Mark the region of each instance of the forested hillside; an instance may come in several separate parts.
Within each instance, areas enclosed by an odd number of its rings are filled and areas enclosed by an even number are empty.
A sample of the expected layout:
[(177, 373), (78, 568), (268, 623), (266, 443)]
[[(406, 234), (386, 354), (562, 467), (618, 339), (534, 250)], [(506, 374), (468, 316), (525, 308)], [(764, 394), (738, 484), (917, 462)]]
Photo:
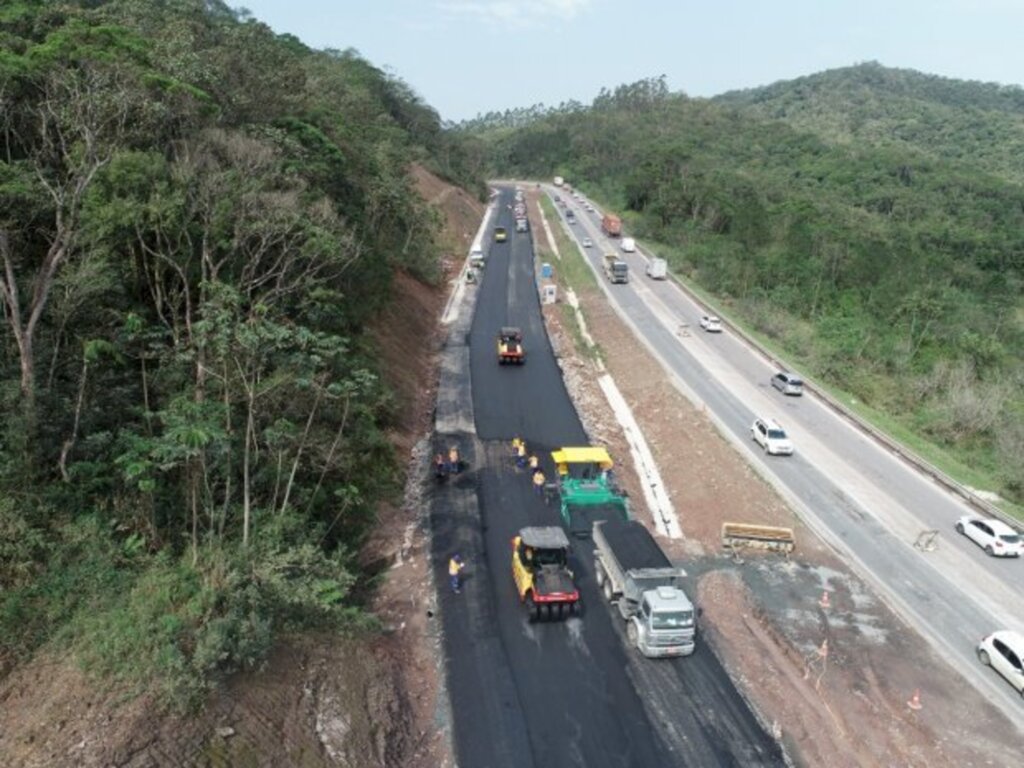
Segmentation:
[(429, 280), (437, 276), (436, 218), (414, 193), (407, 171), (413, 161), (478, 191), (483, 188), (463, 139), (442, 131), (438, 116), (401, 81), (380, 71), (354, 52), (315, 52), (214, 0), (120, 0), (71, 3), (20, 0), (0, 6), (0, 297), (4, 326), (0, 379), (0, 671), (49, 642), (71, 650), (86, 668), (115, 679), (158, 687), (180, 705), (198, 703), (221, 673), (258, 663), (282, 629), (300, 626), (355, 627), (369, 623), (350, 593), (361, 576), (354, 559), (379, 503), (399, 490), (400, 474), (385, 433), (394, 418), (394, 400), (381, 381), (366, 323), (388, 302), (391, 277), (399, 269)]
[[(673, 267), (717, 295), (748, 323), (780, 342), (803, 371), (837, 385), (943, 448), (1004, 494), (1019, 500), (1024, 492), (1024, 190), (1011, 173), (993, 173), (993, 157), (1015, 158), (1016, 133), (1004, 141), (1002, 128), (1019, 124), (1020, 92), (967, 84), (945, 85), (930, 78), (865, 67), (837, 73), (829, 73), (828, 100), (794, 96), (808, 89), (802, 82), (773, 86), (763, 108), (740, 108), (668, 93), (663, 80), (645, 81), (603, 92), (588, 109), (531, 110), (528, 124), (509, 127), (495, 114), (464, 126), (487, 141), (492, 162), (498, 173), (534, 177), (564, 176), (626, 216), (627, 225), (671, 260)], [(861, 102), (887, 104), (885, 133), (913, 126), (923, 111), (956, 115), (959, 134), (972, 136), (953, 160), (930, 134), (918, 142), (870, 139), (848, 129), (847, 115), (860, 114), (842, 94), (862, 93)], [(756, 111), (794, 102), (811, 105), (793, 123), (761, 117)], [(902, 99), (919, 107), (903, 112), (888, 90), (871, 84), (878, 79), (902, 83)], [(730, 102), (760, 101), (757, 94)], [(812, 118), (825, 129), (811, 132)]]
[(950, 79), (909, 70), (886, 68), (874, 62), (853, 67), (836, 69), (755, 89), (731, 92), (715, 98), (715, 102), (744, 108), (745, 112), (769, 119), (779, 119), (796, 128), (817, 134), (828, 141), (915, 149), (951, 165), (962, 164), (968, 172), (982, 170), (1018, 183), (1024, 182), (1024, 88)]

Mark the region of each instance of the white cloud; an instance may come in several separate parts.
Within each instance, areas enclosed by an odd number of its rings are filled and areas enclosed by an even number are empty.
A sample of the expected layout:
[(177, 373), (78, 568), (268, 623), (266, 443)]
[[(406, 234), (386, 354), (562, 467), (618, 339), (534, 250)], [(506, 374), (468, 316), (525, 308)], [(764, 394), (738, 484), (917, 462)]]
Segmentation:
[(570, 20), (586, 10), (592, 0), (443, 0), (437, 4), (439, 9), (448, 13), (473, 16), (490, 23), (506, 24), (525, 26), (550, 20)]

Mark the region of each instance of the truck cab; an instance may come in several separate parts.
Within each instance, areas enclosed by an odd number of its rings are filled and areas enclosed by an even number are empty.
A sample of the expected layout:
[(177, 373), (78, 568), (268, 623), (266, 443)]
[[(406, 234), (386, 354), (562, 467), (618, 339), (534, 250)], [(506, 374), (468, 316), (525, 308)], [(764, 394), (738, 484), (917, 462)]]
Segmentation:
[(629, 283), (629, 271), (628, 264), (620, 259), (616, 253), (606, 253), (604, 256), (604, 270), (606, 275), (611, 283)]
[(695, 613), (693, 605), (683, 591), (671, 586), (661, 586), (643, 593), (637, 613), (631, 617), (627, 629), (627, 636), (645, 657), (691, 655), (695, 649)]

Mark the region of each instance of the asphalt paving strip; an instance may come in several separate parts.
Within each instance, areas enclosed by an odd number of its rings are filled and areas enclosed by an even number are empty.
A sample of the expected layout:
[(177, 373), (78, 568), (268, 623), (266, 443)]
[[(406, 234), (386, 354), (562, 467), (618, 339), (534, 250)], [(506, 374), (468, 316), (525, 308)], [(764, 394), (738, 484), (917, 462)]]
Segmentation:
[[(471, 768), (495, 766), (715, 766), (784, 765), (781, 747), (769, 736), (701, 637), (697, 654), (684, 660), (646, 660), (625, 644), (622, 621), (605, 606), (594, 581), (591, 543), (575, 541), (573, 563), (584, 606), (583, 617), (562, 623), (529, 624), (510, 576), (511, 539), (523, 525), (559, 525), (558, 509), (533, 493), (527, 474), (514, 471), (509, 440), (518, 434), (541, 459), (545, 474), (554, 475), (549, 452), (558, 447), (589, 442), (567, 392), (543, 324), (535, 282), (532, 246), (529, 236), (515, 233), (506, 189), (493, 224), (510, 230), (507, 243), (492, 243), (470, 328), (453, 327), (443, 367), (437, 428), (466, 424), (451, 414), (471, 391), (454, 366), (468, 358), (472, 401), (476, 435), (460, 430), (436, 434), (438, 450), (457, 443), (468, 469), (439, 486), (432, 500), (432, 551), (441, 594), (440, 603), (456, 753), (459, 764)], [(495, 358), (495, 334), (502, 325), (517, 325), (523, 330), (527, 359), (523, 366), (499, 366)], [(467, 576), (461, 595), (448, 591), (447, 560), (457, 550), (468, 563)]]

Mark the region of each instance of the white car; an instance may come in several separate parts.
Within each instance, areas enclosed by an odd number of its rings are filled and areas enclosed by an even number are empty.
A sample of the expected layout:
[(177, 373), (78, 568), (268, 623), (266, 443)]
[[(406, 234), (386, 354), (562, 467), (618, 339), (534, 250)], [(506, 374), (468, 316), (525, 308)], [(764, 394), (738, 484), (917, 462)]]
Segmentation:
[(782, 427), (775, 420), (756, 418), (751, 428), (751, 437), (756, 442), (770, 455), (791, 455), (795, 452), (793, 446)]
[(707, 332), (712, 333), (720, 333), (722, 330), (721, 321), (717, 316), (709, 315), (702, 315), (699, 321), (699, 325)]
[(584, 248), (588, 248), (592, 247), (593, 244), (591, 239), (589, 238), (583, 238), (582, 240), (582, 244)]
[(977, 515), (965, 515), (958, 520), (955, 527), (957, 531), (972, 540), (986, 551), (990, 556), (1013, 557), (1020, 557), (1024, 552), (1024, 544), (1020, 535), (1008, 525), (998, 520)]
[(982, 664), (992, 667), (1002, 675), (1024, 698), (1024, 636), (1016, 632), (1003, 630), (995, 632), (981, 640), (976, 650), (978, 657)]

